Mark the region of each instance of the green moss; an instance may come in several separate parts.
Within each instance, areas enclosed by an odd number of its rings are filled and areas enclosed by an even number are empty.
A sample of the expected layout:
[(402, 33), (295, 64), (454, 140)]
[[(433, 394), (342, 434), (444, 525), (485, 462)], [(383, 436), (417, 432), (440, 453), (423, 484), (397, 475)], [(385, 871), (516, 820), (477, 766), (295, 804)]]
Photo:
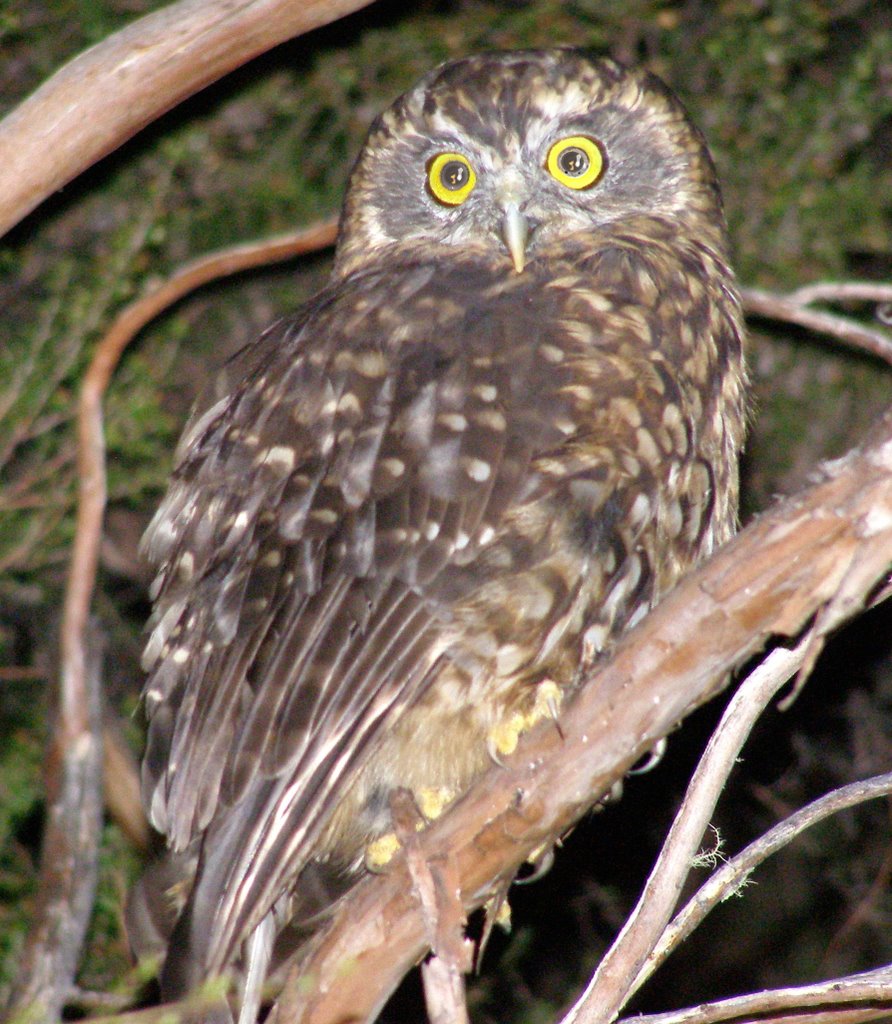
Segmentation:
[(40, 684), (35, 682), (3, 682), (0, 686), (0, 858), (0, 1002), (5, 1003), (9, 988), (15, 977), (17, 958), (33, 916), (40, 819), (43, 805), (44, 703), (40, 696)]

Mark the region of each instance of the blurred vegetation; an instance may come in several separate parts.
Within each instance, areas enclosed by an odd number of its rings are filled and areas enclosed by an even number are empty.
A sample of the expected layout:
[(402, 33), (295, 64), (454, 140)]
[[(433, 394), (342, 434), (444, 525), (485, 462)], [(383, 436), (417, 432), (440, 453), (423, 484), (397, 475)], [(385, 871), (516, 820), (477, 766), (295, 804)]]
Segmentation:
[[(485, 48), (582, 44), (629, 62), (646, 62), (679, 92), (710, 141), (722, 179), (739, 274), (746, 283), (785, 289), (824, 277), (892, 277), (892, 10), (880, 2), (583, 0), (460, 0), (406, 4), (386, 0), (309, 36), (283, 45), (176, 109), (42, 206), (0, 243), (0, 839), (0, 1001), (12, 975), (30, 912), (42, 809), (41, 770), (52, 671), (52, 641), (73, 527), (74, 470), (73, 419), (78, 383), (96, 340), (121, 306), (194, 254), (314, 221), (337, 210), (348, 170), (372, 116), (424, 72), (442, 59)], [(182, 419), (209, 369), (276, 316), (295, 307), (325, 280), (326, 256), (207, 287), (147, 329), (127, 354), (110, 392), (107, 411), (110, 505), (97, 612), (112, 638), (107, 667), (110, 714), (130, 716), (137, 702), (139, 627), (146, 614), (145, 577), (135, 554), (136, 541), (161, 491)], [(849, 928), (848, 915), (871, 892), (888, 852), (888, 822), (875, 807), (852, 814), (785, 856), (782, 869), (768, 867), (742, 901), (733, 901), (652, 988), (642, 1007), (655, 1007), (870, 966), (892, 958), (888, 885)], [(515, 891), (515, 935), (494, 940), (472, 995), (475, 1020), (549, 1021), (584, 977), (631, 902), (714, 711), (707, 708), (674, 739), (660, 772), (629, 784), (625, 801), (580, 826), (547, 880)], [(763, 726), (720, 823), (732, 847), (747, 840), (785, 808), (890, 762), (892, 659), (890, 614), (880, 609), (843, 634), (792, 713)], [(820, 458), (841, 453), (858, 439), (892, 392), (888, 369), (827, 342), (765, 324), (753, 335), (754, 423), (745, 466), (745, 514), (801, 483)], [(66, 59), (157, 6), (147, 0), (25, 0), (0, 8), (0, 113), (8, 111)], [(111, 822), (104, 835), (102, 885), (82, 983), (108, 991), (127, 968), (120, 923), (121, 896), (139, 861)], [(419, 1018), (410, 981), (392, 1012)]]

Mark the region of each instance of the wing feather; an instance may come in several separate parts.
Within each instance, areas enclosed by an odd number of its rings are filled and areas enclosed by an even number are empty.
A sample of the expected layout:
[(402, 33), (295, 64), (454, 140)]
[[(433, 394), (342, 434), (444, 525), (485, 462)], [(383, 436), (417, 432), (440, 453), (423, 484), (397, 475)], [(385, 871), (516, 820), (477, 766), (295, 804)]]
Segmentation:
[[(519, 567), (545, 562), (551, 542), (547, 521), (535, 534), (505, 533), (510, 512), (559, 486), (547, 463), (561, 450), (564, 477), (591, 472), (592, 457), (574, 469), (575, 368), (554, 358), (555, 350), (591, 349), (591, 336), (561, 335), (547, 353), (548, 331), (559, 330), (554, 297), (529, 273), (486, 287), (487, 268), (458, 261), (453, 265), (409, 265), (340, 282), (291, 321), (282, 321), (238, 360), (245, 380), (189, 427), (169, 494), (147, 535), (145, 550), (159, 567), (154, 633), (147, 646), (149, 737), (143, 784), (154, 821), (180, 850), (203, 835), (202, 861), (189, 912), (183, 919), (192, 953), (206, 970), (220, 969), (304, 870), (338, 803), (381, 736), (430, 686), (451, 650), (450, 610), (504, 574), (504, 559)], [(579, 590), (554, 581), (555, 606), (563, 615), (579, 604)], [(472, 311), (452, 300), (455, 294), (486, 296)]]

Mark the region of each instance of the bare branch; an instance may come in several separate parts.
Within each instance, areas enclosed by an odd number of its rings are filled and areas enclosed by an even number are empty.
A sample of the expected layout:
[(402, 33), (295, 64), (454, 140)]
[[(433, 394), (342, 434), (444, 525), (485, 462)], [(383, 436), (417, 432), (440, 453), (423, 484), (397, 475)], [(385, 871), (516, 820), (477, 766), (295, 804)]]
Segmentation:
[(741, 294), (744, 310), (748, 314), (795, 324), (816, 332), (833, 336), (853, 348), (871, 353), (888, 363), (892, 363), (892, 337), (887, 332), (866, 327), (860, 322), (851, 318), (809, 308), (808, 304), (819, 299), (840, 301), (860, 298), (869, 301), (887, 302), (892, 286), (873, 285), (868, 296), (868, 286), (854, 282), (835, 285), (821, 284), (805, 287), (785, 296), (754, 288), (742, 288)]
[(19, 972), (9, 1008), (34, 1024), (58, 1022), (73, 979), (93, 905), (98, 867), (98, 851), (102, 822), (101, 775), (102, 742), (101, 737), (100, 682), (103, 640), (95, 629), (62, 664), (58, 723), (53, 732), (46, 767), (47, 811), (42, 847), (38, 895), (34, 918), (19, 965)]
[(738, 755), (753, 726), (776, 693), (802, 665), (809, 643), (808, 636), (791, 651), (779, 647), (743, 682), (726, 709), (689, 784), (688, 790), (637, 904), (582, 995), (564, 1019), (564, 1024), (608, 1024), (658, 966), (652, 952), (675, 907), (710, 818)]
[[(477, 907), (508, 881), (533, 849), (561, 834), (642, 755), (691, 711), (721, 689), (729, 672), (774, 635), (796, 636), (821, 608), (820, 633), (853, 614), (892, 566), (892, 410), (888, 411), (863, 447), (824, 467), (819, 481), (758, 519), (680, 585), (620, 643), (612, 659), (586, 685), (561, 718), (561, 733), (545, 722), (527, 735), (503, 768), (494, 768), (444, 817), (419, 836), (419, 846), (429, 860), (446, 848), (452, 853), (465, 908)], [(345, 898), (328, 929), (318, 938), (305, 963), (289, 977), (281, 1002), (290, 1008), (278, 1020), (318, 1024), (346, 1019), (367, 1020), (375, 1015), (404, 974), (425, 952), (426, 930), (403, 855), (398, 855), (387, 875), (364, 880)]]
[(892, 1006), (892, 968), (885, 967), (878, 970), (812, 985), (765, 991), (677, 1011), (652, 1015), (639, 1015), (624, 1019), (624, 1024), (717, 1024), (726, 1021), (780, 1024), (851, 1024), (882, 1019), (888, 1020)]
[(818, 282), (798, 288), (786, 297), (796, 304), (803, 306), (810, 305), (816, 302), (862, 302), (880, 304), (892, 302), (892, 284), (867, 281), (828, 281)]
[(172, 107), (240, 65), (281, 42), (331, 22), (368, 4), (368, 0), (193, 0), (181, 0), (136, 21), (70, 61), (0, 123), (0, 150), (4, 155), (0, 185), (0, 236), (44, 200)]
[(660, 938), (635, 984), (636, 990), (694, 930), (714, 907), (737, 891), (756, 867), (770, 856), (788, 844), (802, 832), (832, 815), (869, 800), (889, 795), (892, 791), (892, 772), (839, 788), (807, 805), (777, 824), (717, 870), (681, 910)]
[(100, 344), (85, 380), (85, 385), (91, 373), (96, 373), (103, 393), (124, 349), (140, 330), (173, 304), (205, 284), (229, 275), (278, 262), (326, 248), (334, 243), (337, 230), (337, 220), (329, 219), (292, 232), (263, 240), (230, 247), (202, 256), (186, 264), (152, 290), (126, 307), (117, 317)]

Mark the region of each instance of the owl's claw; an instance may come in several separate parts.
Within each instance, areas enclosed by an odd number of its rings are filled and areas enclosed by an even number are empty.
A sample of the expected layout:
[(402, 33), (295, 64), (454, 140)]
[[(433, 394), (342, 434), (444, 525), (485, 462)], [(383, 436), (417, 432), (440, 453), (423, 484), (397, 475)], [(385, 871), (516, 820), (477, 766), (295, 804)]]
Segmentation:
[(515, 751), (521, 734), (529, 730), (540, 721), (546, 717), (554, 721), (559, 731), (558, 716), (563, 694), (557, 683), (550, 679), (545, 679), (537, 685), (532, 706), (526, 713), (516, 711), (503, 721), (497, 724), (490, 732), (487, 743), (490, 756), (497, 764), (502, 765), (501, 757), (510, 755)]
[(644, 774), (651, 771), (659, 764), (663, 757), (668, 745), (667, 737), (663, 737), (652, 747), (645, 759), (640, 765), (637, 764), (630, 769), (628, 775), (637, 775)]

